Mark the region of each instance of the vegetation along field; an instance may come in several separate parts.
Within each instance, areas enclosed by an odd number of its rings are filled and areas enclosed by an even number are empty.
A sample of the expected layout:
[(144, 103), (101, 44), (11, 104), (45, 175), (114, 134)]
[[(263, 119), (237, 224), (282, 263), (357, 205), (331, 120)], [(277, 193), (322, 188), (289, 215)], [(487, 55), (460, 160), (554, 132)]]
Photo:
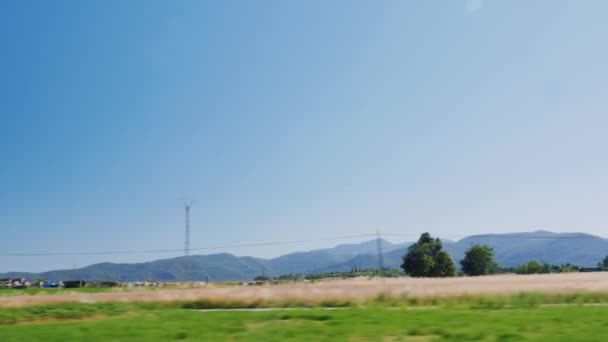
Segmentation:
[[(216, 284), (191, 289), (162, 288), (151, 291), (142, 289), (124, 290), (118, 289), (107, 292), (92, 293), (64, 290), (49, 294), (0, 296), (0, 307), (84, 302), (160, 302), (204, 300), (226, 302), (245, 302), (257, 305), (268, 302), (283, 303), (319, 303), (331, 301), (371, 300), (381, 294), (386, 294), (392, 297), (443, 297), (486, 294), (516, 294), (522, 292), (562, 293), (576, 291), (608, 292), (608, 272), (593, 272), (591, 273), (571, 273), (528, 275), (499, 275), (475, 277), (425, 278), (397, 278), (377, 279), (360, 278), (340, 280), (330, 280), (307, 283), (291, 283), (276, 285), (249, 286)], [(18, 290), (5, 290), (17, 294)]]
[(608, 306), (602, 305), (608, 302), (608, 294), (579, 293), (554, 295), (526, 294), (504, 296), (433, 298), (415, 300), (393, 299), (382, 297), (363, 303), (343, 303), (344, 307), (324, 308), (301, 308), (264, 311), (228, 311), (200, 310), (209, 308), (209, 302), (138, 303), (80, 303), (12, 308), (0, 308), (0, 341), (118, 340), (123, 341), (152, 341), (179, 340), (202, 341), (441, 341), (598, 341), (608, 340)]

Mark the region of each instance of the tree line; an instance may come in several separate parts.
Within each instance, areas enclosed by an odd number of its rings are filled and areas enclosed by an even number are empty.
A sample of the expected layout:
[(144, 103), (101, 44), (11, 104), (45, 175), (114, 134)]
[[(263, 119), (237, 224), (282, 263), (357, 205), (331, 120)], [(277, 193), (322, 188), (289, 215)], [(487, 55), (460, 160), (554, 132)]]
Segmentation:
[(398, 269), (386, 269), (382, 270), (376, 269), (353, 269), (349, 271), (341, 271), (317, 273), (299, 273), (283, 274), (275, 277), (265, 276), (256, 276), (253, 281), (300, 281), (307, 280), (311, 281), (332, 278), (341, 278), (346, 279), (346, 278), (369, 277), (403, 277), (403, 272)]
[[(597, 268), (583, 268), (572, 264), (554, 265), (532, 261), (516, 267), (506, 268), (501, 268), (495, 260), (493, 248), (487, 245), (474, 244), (466, 250), (464, 258), (460, 261), (461, 271), (464, 275), (475, 276), (503, 273), (532, 274), (541, 273), (557, 273), (608, 270), (608, 256), (598, 264)], [(406, 255), (404, 255), (401, 267), (410, 277), (449, 277), (458, 275), (457, 268), (452, 258), (443, 248), (442, 243), (438, 238), (434, 238), (428, 233), (423, 233), (417, 242), (410, 246)]]
[[(440, 238), (434, 238), (428, 233), (423, 233), (417, 241), (409, 247), (401, 265), (402, 272), (412, 277), (450, 277), (459, 275), (476, 276), (505, 273), (528, 274), (558, 273), (598, 271), (608, 271), (608, 255), (594, 267), (590, 268), (569, 264), (555, 265), (546, 263), (542, 263), (533, 260), (516, 267), (502, 267), (495, 261), (493, 248), (483, 244), (474, 244), (467, 249), (463, 259), (459, 261), (461, 267), (458, 269), (452, 258), (443, 248)], [(285, 274), (274, 277), (262, 276), (256, 277), (255, 281), (289, 281), (308, 280), (312, 281), (321, 279), (330, 278), (377, 277), (398, 277), (404, 275), (399, 269), (354, 269), (350, 271), (300, 274)]]

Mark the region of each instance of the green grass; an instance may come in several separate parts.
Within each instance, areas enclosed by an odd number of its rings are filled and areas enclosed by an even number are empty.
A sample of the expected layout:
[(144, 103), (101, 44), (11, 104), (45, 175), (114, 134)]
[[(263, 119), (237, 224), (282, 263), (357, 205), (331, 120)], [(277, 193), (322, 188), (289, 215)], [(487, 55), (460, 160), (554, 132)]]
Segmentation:
[[(154, 341), (178, 340), (201, 341), (601, 341), (608, 340), (608, 306), (587, 304), (606, 304), (606, 294), (580, 294), (558, 295), (523, 294), (514, 296), (484, 297), (466, 297), (420, 300), (416, 301), (381, 297), (371, 302), (355, 304), (338, 310), (325, 310), (321, 308), (252, 312), (202, 312), (186, 308), (213, 307), (211, 302), (178, 303), (114, 303), (46, 305), (17, 308), (0, 308), (0, 341), (46, 341), (87, 340)], [(564, 306), (552, 306), (546, 304), (567, 304)], [(233, 302), (229, 307), (239, 307)]]
[(82, 293), (87, 293), (108, 292), (113, 290), (113, 288), (90, 287), (74, 288), (47, 288), (32, 287), (24, 289), (12, 289), (4, 288), (0, 289), (0, 296), (10, 296), (27, 295), (50, 294)]
[(75, 303), (71, 304), (32, 306), (20, 308), (0, 308), (0, 331), (3, 326), (19, 324), (25, 324), (33, 322), (55, 320), (66, 320), (83, 319), (93, 317), (109, 317), (126, 314), (143, 308), (133, 304), (123, 303), (106, 303), (92, 304)]
[(608, 339), (608, 308), (575, 306), (571, 307), (516, 308), (512, 309), (477, 309), (451, 308), (420, 310), (411, 310), (383, 308), (350, 308), (330, 311), (318, 309), (306, 311), (302, 310), (262, 312), (201, 312), (173, 309), (156, 309), (119, 312), (117, 315), (89, 320), (10, 325), (0, 327), (0, 341), (118, 340), (125, 341), (162, 341), (171, 340), (210, 341), (382, 341), (521, 341), (600, 341)]
[(541, 305), (556, 304), (608, 304), (608, 293), (604, 292), (584, 292), (562, 293), (548, 294), (532, 292), (527, 293), (500, 295), (464, 295), (448, 297), (400, 297), (396, 298), (380, 294), (372, 303), (379, 303), (385, 306), (401, 307), (402, 306), (435, 306), (450, 307), (481, 308), (491, 309), (492, 308), (533, 307)]
[(0, 288), (0, 296), (38, 295), (57, 294), (82, 293), (92, 293), (111, 292), (134, 291), (140, 291), (145, 290), (149, 291), (167, 289), (162, 287), (91, 287), (69, 288), (49, 288), (29, 287), (31, 288), (20, 289)]

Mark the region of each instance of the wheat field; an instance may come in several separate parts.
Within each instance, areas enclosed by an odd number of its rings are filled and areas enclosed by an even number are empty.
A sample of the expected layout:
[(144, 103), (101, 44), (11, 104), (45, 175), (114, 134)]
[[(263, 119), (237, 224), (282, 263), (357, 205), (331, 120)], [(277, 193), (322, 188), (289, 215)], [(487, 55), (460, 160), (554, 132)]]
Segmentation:
[(496, 294), (513, 294), (525, 292), (563, 293), (587, 291), (592, 292), (608, 292), (608, 271), (596, 273), (576, 273), (529, 275), (501, 275), (478, 277), (436, 278), (405, 278), (369, 279), (365, 278), (328, 280), (311, 283), (293, 283), (274, 285), (269, 284), (253, 286), (234, 285), (230, 286), (211, 284), (196, 288), (180, 289), (163, 289), (155, 291), (138, 290), (134, 291), (115, 291), (99, 293), (72, 293), (10, 296), (0, 297), (0, 307), (15, 307), (32, 305), (79, 302), (84, 303), (111, 302), (160, 302), (209, 300), (218, 302), (229, 301), (244, 303), (277, 302), (318, 303), (338, 300), (353, 301), (374, 299), (381, 295), (414, 298), (469, 296)]

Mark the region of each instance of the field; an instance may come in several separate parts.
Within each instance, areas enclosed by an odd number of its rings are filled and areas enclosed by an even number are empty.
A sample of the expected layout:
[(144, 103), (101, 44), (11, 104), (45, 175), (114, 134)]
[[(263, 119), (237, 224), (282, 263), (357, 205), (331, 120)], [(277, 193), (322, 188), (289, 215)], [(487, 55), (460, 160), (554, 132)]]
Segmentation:
[(558, 293), (580, 291), (608, 292), (608, 271), (595, 273), (575, 273), (532, 275), (502, 275), (482, 277), (469, 277), (422, 279), (407, 278), (369, 279), (365, 278), (355, 279), (323, 281), (314, 283), (296, 283), (277, 285), (247, 286), (233, 285), (212, 285), (205, 287), (186, 289), (176, 289), (170, 288), (153, 291), (143, 289), (103, 291), (99, 293), (88, 293), (86, 289), (82, 291), (71, 291), (21, 296), (15, 295), (15, 289), (12, 296), (0, 296), (0, 307), (45, 304), (54, 304), (76, 302), (153, 302), (190, 301), (203, 300), (221, 302), (233, 302), (246, 303), (258, 306), (266, 304), (299, 303), (309, 303), (316, 304), (327, 302), (370, 300), (382, 295), (399, 298), (447, 297), (488, 294), (516, 294), (522, 292)]
[(600, 341), (608, 339), (608, 307), (588, 304), (554, 305), (541, 305), (543, 297), (533, 297), (532, 303), (526, 295), (494, 301), (469, 298), (456, 304), (443, 303), (433, 306), (404, 305), (395, 307), (393, 303), (371, 302), (367, 305), (328, 310), (322, 308), (268, 311), (200, 311), (172, 305), (165, 306), (124, 304), (67, 304), (21, 308), (0, 309), (0, 341), (118, 340), (123, 341), (186, 340), (197, 341), (443, 341)]
[(68, 289), (62, 288), (47, 288), (32, 287), (25, 289), (20, 289), (0, 288), (0, 297), (7, 296), (37, 295), (48, 294), (61, 294), (84, 293), (92, 293), (109, 292), (114, 291), (117, 289), (109, 288), (100, 288), (92, 287), (72, 288)]
[[(151, 291), (162, 290), (169, 288), (179, 288), (178, 286), (164, 287), (91, 287), (69, 288), (42, 288), (33, 286), (25, 289), (0, 288), (0, 298), (11, 297), (15, 297), (19, 298), (23, 297), (36, 296), (35, 298), (43, 298), (43, 295), (68, 295), (66, 296), (82, 294), (107, 293), (116, 293), (135, 292), (146, 293)], [(0, 305), (6, 304), (0, 299), (0, 300)]]
[[(212, 287), (204, 289), (55, 294), (2, 297), (3, 303), (0, 308), (0, 341), (118, 340), (123, 341), (180, 340), (201, 341), (516, 341), (608, 341), (608, 292), (605, 274), (598, 273), (536, 276), (504, 276), (445, 279), (351, 280), (289, 285)], [(396, 291), (398, 285), (404, 287), (407, 292)], [(62, 300), (49, 302), (49, 297)], [(235, 294), (245, 293), (253, 298)]]

